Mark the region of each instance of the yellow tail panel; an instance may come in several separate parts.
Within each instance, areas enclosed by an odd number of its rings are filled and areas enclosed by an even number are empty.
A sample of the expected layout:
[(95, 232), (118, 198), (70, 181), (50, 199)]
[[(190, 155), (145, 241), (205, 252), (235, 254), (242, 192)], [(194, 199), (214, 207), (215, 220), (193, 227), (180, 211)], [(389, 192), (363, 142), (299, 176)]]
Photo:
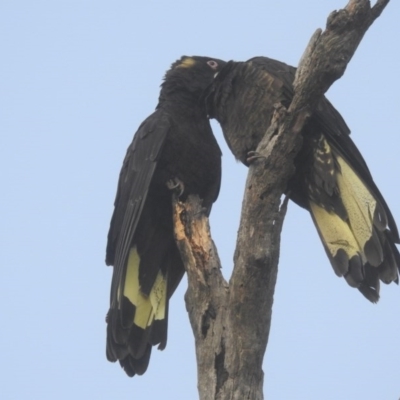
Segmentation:
[(374, 213), (377, 206), (377, 202), (368, 189), (352, 169), (341, 157), (336, 157), (341, 169), (341, 173), (339, 173), (337, 179), (342, 201), (347, 211), (350, 225), (355, 237), (358, 242), (363, 254), (366, 243), (373, 236), (374, 224)]
[[(337, 275), (345, 275), (349, 270), (349, 261), (354, 257), (358, 258), (363, 266), (367, 263), (377, 268), (383, 261), (383, 250), (374, 223), (374, 217), (378, 204), (368, 188), (344, 159), (339, 155), (335, 155), (339, 168), (336, 173), (336, 181), (339, 197), (346, 211), (347, 218), (343, 219), (333, 211), (328, 211), (314, 202), (310, 200), (310, 210), (325, 247), (332, 258), (332, 264)], [(352, 278), (348, 276), (348, 283)], [(358, 272), (363, 273), (361, 268)]]
[(347, 255), (349, 259), (358, 254), (362, 253), (361, 249), (348, 223), (342, 220), (338, 215), (328, 211), (312, 202), (310, 202), (310, 208), (319, 232), (324, 243), (333, 258), (336, 256), (339, 249), (343, 249)]
[(144, 296), (140, 290), (139, 277), (139, 272), (140, 258), (136, 248), (136, 246), (130, 250), (128, 261), (123, 294), (136, 308), (136, 310), (133, 323), (144, 330), (151, 325), (155, 319), (161, 320), (165, 318), (166, 311), (167, 291), (167, 277), (165, 276), (159, 271), (149, 296)]

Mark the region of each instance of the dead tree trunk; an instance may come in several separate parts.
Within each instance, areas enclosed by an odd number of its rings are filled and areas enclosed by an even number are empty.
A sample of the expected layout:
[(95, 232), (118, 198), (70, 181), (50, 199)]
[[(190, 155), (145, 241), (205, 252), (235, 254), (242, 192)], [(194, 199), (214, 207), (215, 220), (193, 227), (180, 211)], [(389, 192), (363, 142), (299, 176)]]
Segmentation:
[[(189, 286), (186, 296), (186, 304), (195, 338), (198, 369), (198, 387), (201, 400), (263, 400), (263, 378), (262, 363), (267, 344), (271, 320), (273, 298), (278, 266), (281, 230), (286, 208), (286, 200), (280, 206), (280, 199), (290, 176), (294, 172), (293, 161), (301, 145), (301, 129), (322, 95), (326, 92), (333, 82), (342, 76), (347, 65), (366, 31), (386, 6), (390, 0), (380, 0), (371, 8), (368, 0), (350, 0), (345, 8), (329, 15), (325, 31), (317, 30), (311, 39), (298, 68), (294, 84), (295, 94), (289, 109), (277, 109), (270, 127), (256, 151), (266, 157), (266, 162), (256, 161), (249, 169), (234, 262), (234, 271), (228, 284), (220, 272), (220, 262), (211, 236), (207, 218), (202, 211), (201, 202), (196, 198), (189, 198), (186, 203), (174, 202), (174, 217), (176, 238), (188, 275)], [(272, 141), (267, 139), (274, 133)]]

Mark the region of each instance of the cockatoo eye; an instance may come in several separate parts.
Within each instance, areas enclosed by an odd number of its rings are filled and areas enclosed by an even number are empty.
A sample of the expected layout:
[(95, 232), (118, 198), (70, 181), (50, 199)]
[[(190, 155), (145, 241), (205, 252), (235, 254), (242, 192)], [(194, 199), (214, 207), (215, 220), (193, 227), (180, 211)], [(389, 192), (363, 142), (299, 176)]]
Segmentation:
[(214, 60), (210, 60), (206, 63), (213, 69), (216, 70), (218, 67), (218, 63)]

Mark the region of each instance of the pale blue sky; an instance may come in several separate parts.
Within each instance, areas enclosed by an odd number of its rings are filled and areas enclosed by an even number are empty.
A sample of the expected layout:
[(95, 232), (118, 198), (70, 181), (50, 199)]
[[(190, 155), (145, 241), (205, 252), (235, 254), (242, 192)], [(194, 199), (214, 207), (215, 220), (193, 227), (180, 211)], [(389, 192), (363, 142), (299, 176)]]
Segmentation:
[[(98, 399), (197, 399), (196, 374), (193, 339), (183, 300), (186, 278), (171, 300), (169, 339), (166, 351), (153, 351), (149, 369), (143, 377), (128, 378), (118, 365), (105, 361), (105, 316), (108, 306), (111, 271), (104, 263), (106, 238), (119, 171), (125, 151), (141, 121), (150, 114), (156, 105), (161, 78), (172, 62), (182, 55), (205, 55), (226, 59), (245, 60), (256, 55), (265, 55), (296, 65), (313, 31), (324, 24), (329, 13), (346, 5), (346, 0), (336, 0), (156, 1), (51, 0), (46, 1), (0, 0), (0, 125), (1, 139), (0, 154), (2, 190), (1, 223), (0, 315), (3, 323), (0, 338), (0, 397), (7, 400)], [(264, 363), (266, 398), (276, 400), (300, 399), (349, 400), (397, 400), (400, 396), (400, 289), (397, 285), (382, 286), (380, 303), (374, 306), (334, 275), (308, 214), (291, 203), (284, 229), (270, 340)], [(375, 179), (400, 225), (399, 150), (400, 101), (399, 3), (393, 0), (365, 37), (343, 78), (327, 94), (351, 127), (353, 138), (366, 158)], [(212, 212), (211, 227), (222, 261), (226, 277), (230, 273), (246, 170), (234, 160), (224, 143), (218, 125), (212, 124), (224, 152), (222, 193)]]

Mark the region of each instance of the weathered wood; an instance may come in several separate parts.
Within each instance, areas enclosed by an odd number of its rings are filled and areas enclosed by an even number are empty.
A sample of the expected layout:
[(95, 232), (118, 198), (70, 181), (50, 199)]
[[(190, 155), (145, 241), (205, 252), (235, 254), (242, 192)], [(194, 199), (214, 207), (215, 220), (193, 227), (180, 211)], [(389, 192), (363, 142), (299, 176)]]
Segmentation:
[[(174, 222), (176, 239), (188, 276), (189, 285), (185, 298), (191, 324), (195, 338), (198, 369), (198, 386), (201, 394), (199, 398), (209, 400), (217, 398), (218, 393), (225, 379), (224, 366), (224, 359), (225, 349), (224, 340), (227, 314), (226, 308), (229, 303), (229, 295), (228, 284), (224, 279), (220, 270), (220, 263), (216, 248), (211, 238), (208, 220), (202, 207), (200, 199), (196, 197), (190, 197), (185, 204), (174, 199)], [(207, 387), (206, 391), (200, 389)]]
[(262, 362), (267, 344), (271, 321), (273, 298), (278, 266), (281, 230), (286, 208), (286, 201), (281, 205), (280, 200), (289, 178), (294, 170), (293, 161), (301, 145), (302, 139), (299, 133), (321, 97), (335, 81), (342, 76), (365, 32), (386, 6), (390, 0), (379, 0), (372, 9), (368, 0), (351, 0), (344, 9), (330, 13), (325, 31), (318, 30), (313, 36), (301, 60), (294, 83), (295, 93), (292, 103), (287, 110), (280, 106), (276, 110), (273, 121), (257, 151), (267, 159), (254, 162), (249, 169), (234, 260), (235, 264), (229, 284), (222, 277), (217, 251), (211, 238), (207, 217), (203, 213), (199, 199), (189, 198), (185, 204), (174, 201), (174, 211), (176, 238), (188, 275), (189, 286), (186, 296), (187, 307), (196, 342), (196, 351), (198, 367), (198, 387), (201, 400), (224, 400), (263, 399), (263, 379)]

